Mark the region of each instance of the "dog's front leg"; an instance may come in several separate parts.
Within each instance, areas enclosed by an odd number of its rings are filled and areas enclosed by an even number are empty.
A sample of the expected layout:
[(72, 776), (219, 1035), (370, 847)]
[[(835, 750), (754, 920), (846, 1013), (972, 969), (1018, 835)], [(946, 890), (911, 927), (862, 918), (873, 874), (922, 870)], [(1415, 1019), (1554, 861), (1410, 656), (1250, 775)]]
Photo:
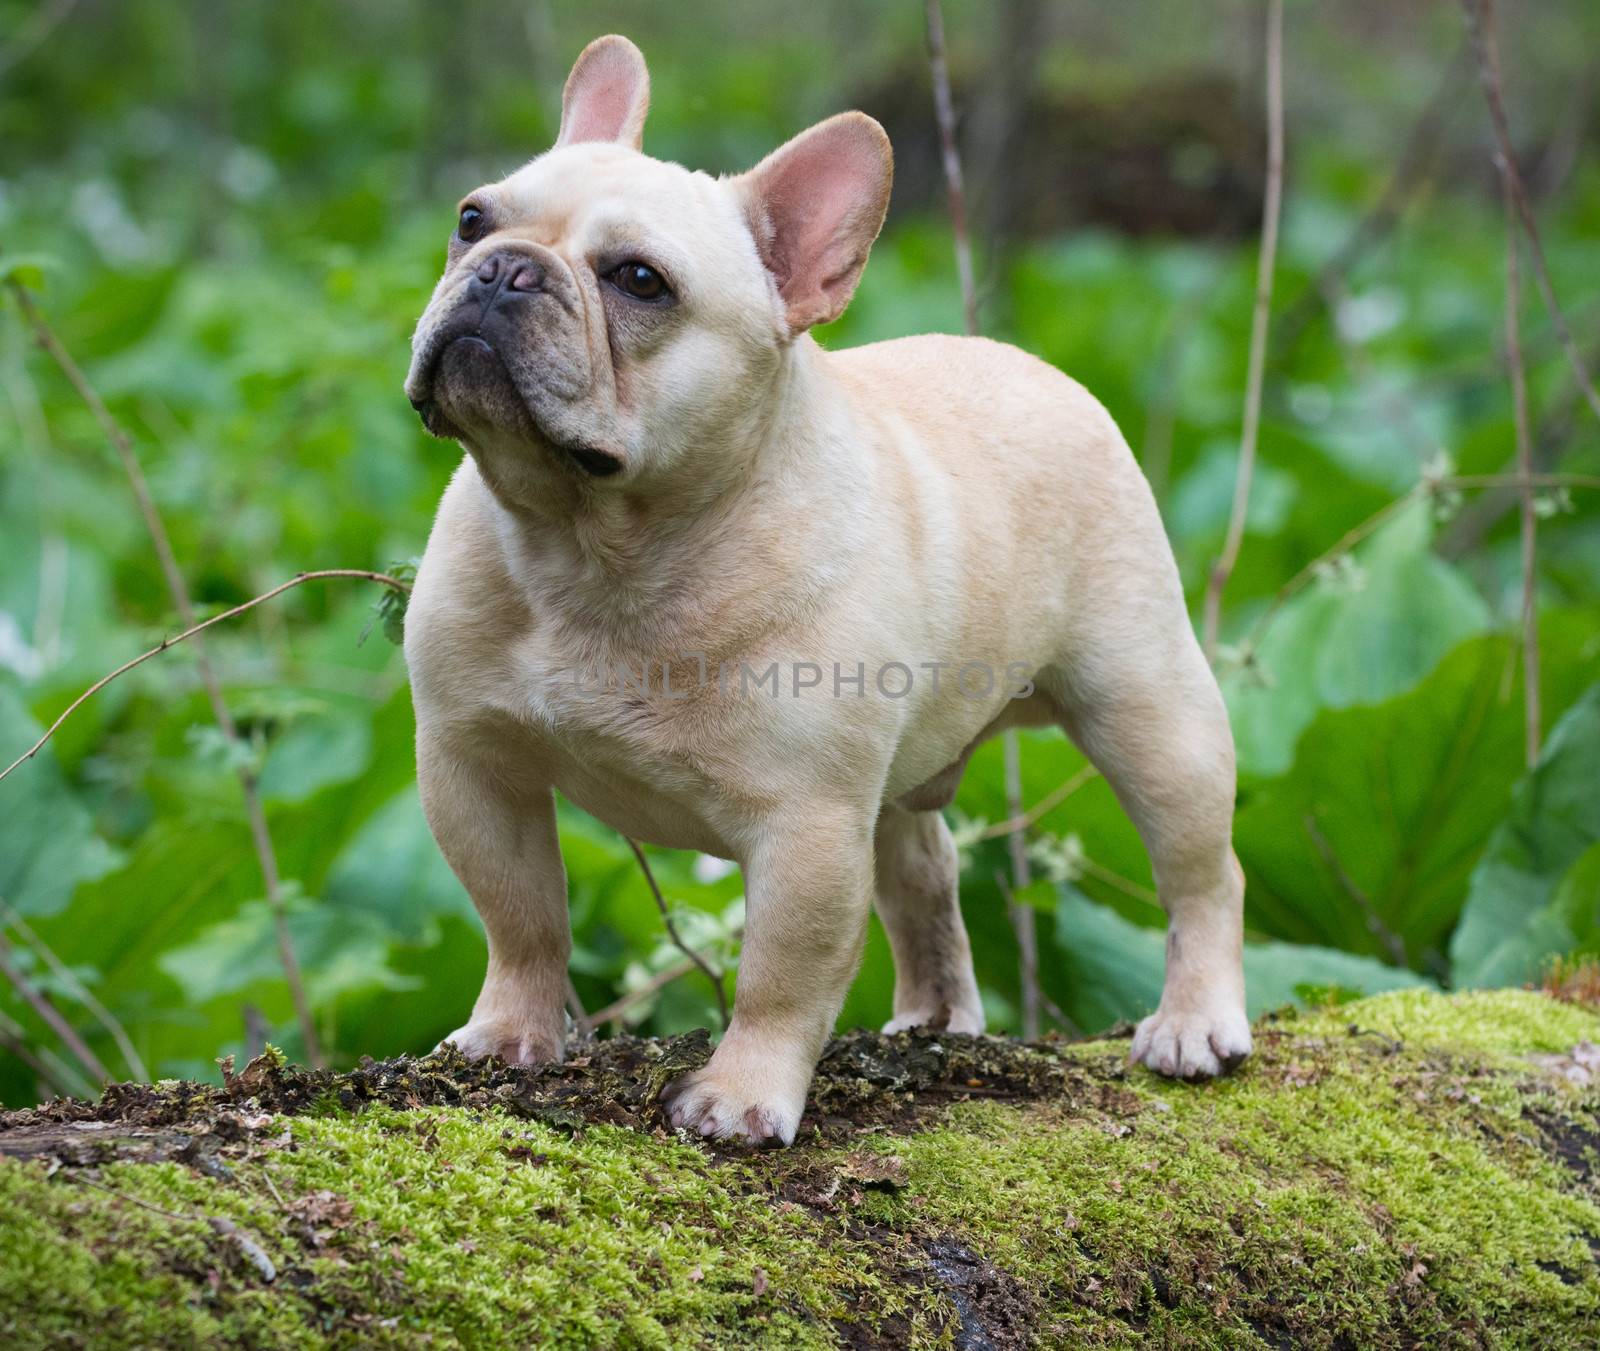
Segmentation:
[(755, 1145), (793, 1143), (817, 1060), (833, 1026), (860, 957), (873, 886), (872, 811), (851, 814), (830, 806), (813, 813), (788, 813), (751, 834), (756, 842), (743, 862), (747, 895), (746, 929), (731, 1025), (706, 1067), (674, 1081), (663, 1097), (672, 1124), (712, 1138), (741, 1137)]
[(426, 732), (419, 738), (418, 775), (423, 808), (440, 849), (468, 892), (486, 928), (489, 959), (485, 980), (468, 1022), (446, 1039), (471, 1058), (494, 1055), (514, 1065), (560, 1060), (564, 1042), (567, 963), (571, 945), (565, 874), (559, 849), (553, 795), (549, 787), (520, 788), (502, 770), (458, 750), (431, 744)]

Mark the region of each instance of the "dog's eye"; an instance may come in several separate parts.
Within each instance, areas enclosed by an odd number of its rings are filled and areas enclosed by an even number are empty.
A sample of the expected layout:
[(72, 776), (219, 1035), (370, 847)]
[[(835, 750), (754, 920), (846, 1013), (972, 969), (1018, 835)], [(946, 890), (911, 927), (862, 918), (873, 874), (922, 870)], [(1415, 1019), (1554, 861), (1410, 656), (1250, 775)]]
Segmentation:
[(457, 235), (464, 242), (471, 242), (478, 238), (484, 227), (484, 213), (474, 206), (469, 205), (462, 208), (459, 217)]
[(641, 262), (630, 261), (615, 269), (610, 275), (611, 282), (630, 297), (645, 301), (657, 301), (667, 298), (670, 294), (664, 279), (656, 270)]

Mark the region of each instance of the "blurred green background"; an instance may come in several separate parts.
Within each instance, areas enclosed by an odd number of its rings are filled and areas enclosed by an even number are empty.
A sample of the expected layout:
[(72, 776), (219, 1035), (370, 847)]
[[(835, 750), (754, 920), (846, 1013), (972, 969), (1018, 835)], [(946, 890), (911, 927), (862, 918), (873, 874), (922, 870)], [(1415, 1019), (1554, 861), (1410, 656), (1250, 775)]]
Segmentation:
[[(737, 171), (819, 116), (857, 105), (885, 122), (899, 157), (894, 208), (854, 304), (822, 340), (836, 346), (961, 324), (918, 3), (424, 3), (420, 0), (0, 0), (0, 272), (22, 261), (61, 337), (134, 437), (197, 604), (212, 613), (307, 568), (385, 566), (418, 555), (457, 450), (424, 437), (401, 392), (410, 329), (437, 275), (458, 196), (549, 144), (569, 62), (593, 35), (625, 31), (650, 59), (654, 92), (645, 149), (711, 171)], [(1404, 984), (1506, 984), (1539, 979), (1552, 956), (1600, 949), (1600, 494), (1541, 492), (1538, 584), (1547, 752), (1532, 774), (1524, 767), (1515, 496), (1502, 489), (1429, 491), (1268, 615), (1272, 598), (1323, 550), (1426, 477), (1503, 474), (1515, 453), (1503, 337), (1504, 224), (1483, 101), (1454, 3), (1287, 5), (1288, 169), (1259, 464), (1239, 568), (1227, 593), (1220, 667), (1241, 751), (1237, 849), (1246, 868), (1251, 1011)], [(948, 0), (945, 17), (969, 183), (984, 327), (1055, 362), (1106, 401), (1152, 479), (1195, 607), (1226, 524), (1239, 438), (1263, 178), (1263, 5), (1239, 0)], [(42, 990), (117, 1073), (126, 1065), (82, 991), (119, 1019), (154, 1075), (214, 1075), (213, 1058), (270, 1040), (300, 1051), (229, 747), (214, 730), (189, 651), (179, 649), (114, 684), (68, 723), (47, 752), (0, 784), (0, 896), (14, 982), (0, 984), (0, 1033), (70, 1062), (17, 985)], [(211, 651), (259, 772), (320, 1034), (334, 1061), (422, 1049), (465, 1020), (484, 968), (482, 931), (426, 832), (413, 787), (412, 719), (401, 654), (372, 627), (372, 589), (345, 581), (305, 587), (212, 633)], [(10, 304), (0, 310), (0, 763), (10, 762), (87, 683), (178, 627), (155, 558), (111, 449)], [(1089, 780), (1029, 830), (1045, 992), (1074, 1027), (1091, 1031), (1149, 1010), (1160, 988), (1161, 922), (1143, 849), (1103, 782)], [(1581, 350), (1600, 367), (1600, 8), (1585, 0), (1500, 5), (1511, 122), (1556, 283)], [(680, 960), (621, 838), (564, 807), (578, 996), (593, 1011)], [(964, 847), (964, 902), (992, 1028), (1016, 1028), (1017, 958), (997, 878), (1008, 870), (999, 744), (974, 760), (952, 818)], [(1600, 422), (1584, 404), (1530, 281), (1522, 310), (1538, 467), (1548, 473), (1600, 474)], [(658, 853), (655, 868), (687, 938), (732, 975), (741, 881), (712, 860)], [(628, 1023), (662, 1033), (715, 1021), (709, 986), (692, 976), (632, 1005)], [(1062, 738), (1024, 737), (1024, 803), (1037, 803), (1084, 765)], [(886, 1019), (893, 975), (877, 924), (843, 1022)], [(0, 1049), (0, 1102), (22, 1104), (49, 1086)]]

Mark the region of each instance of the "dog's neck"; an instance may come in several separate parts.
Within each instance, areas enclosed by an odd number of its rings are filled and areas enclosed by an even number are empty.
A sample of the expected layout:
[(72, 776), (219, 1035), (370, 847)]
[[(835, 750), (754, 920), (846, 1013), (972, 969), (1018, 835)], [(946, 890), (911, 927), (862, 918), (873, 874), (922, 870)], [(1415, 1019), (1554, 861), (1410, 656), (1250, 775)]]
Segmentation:
[(819, 597), (850, 560), (860, 512), (865, 509), (870, 468), (863, 463), (850, 402), (827, 368), (827, 357), (807, 335), (786, 348), (766, 396), (726, 448), (729, 472), (719, 478), (698, 474), (641, 491), (580, 483), (535, 505), (519, 504), (495, 487), (491, 466), (476, 458), (496, 503), (500, 541), (508, 573), (535, 613), (570, 618), (576, 629), (607, 629), (622, 646), (726, 649), (781, 615), (791, 620)]

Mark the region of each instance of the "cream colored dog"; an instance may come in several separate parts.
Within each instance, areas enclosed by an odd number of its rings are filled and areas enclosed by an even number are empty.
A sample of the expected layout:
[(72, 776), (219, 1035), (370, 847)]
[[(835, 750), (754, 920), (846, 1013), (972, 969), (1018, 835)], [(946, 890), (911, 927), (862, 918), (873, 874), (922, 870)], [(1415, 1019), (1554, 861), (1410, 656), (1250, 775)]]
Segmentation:
[(917, 1025), (978, 1034), (985, 1024), (957, 898), (957, 854), (941, 814), (975, 745), (1009, 725), (1059, 723), (1096, 763), (1143, 834), (1170, 922), (1165, 992), (1133, 1040), (1132, 1057), (1167, 1075), (1213, 1076), (1250, 1052), (1241, 967), (1242, 879), (1230, 847), (1235, 758), (1223, 703), (1193, 635), (1170, 548), (1146, 482), (1108, 413), (1079, 385), (1034, 357), (997, 342), (933, 335), (828, 353), (807, 334), (845, 309), (886, 213), (893, 163), (882, 128), (859, 112), (824, 120), (736, 178), (718, 180), (639, 153), (649, 82), (639, 50), (615, 35), (590, 44), (569, 75), (555, 148), (464, 201), (443, 276), (417, 328), (407, 392), (433, 433), (458, 439), (469, 453), (444, 496), (410, 604), (405, 647), (415, 691), (421, 797), (438, 844), (476, 903), (488, 934), (488, 975), (468, 1023), (449, 1039), (466, 1053), (527, 1063), (561, 1056), (569, 927), (554, 791), (630, 837), (738, 861), (747, 882), (747, 925), (732, 1024), (707, 1065), (668, 1090), (670, 1120), (703, 1135), (792, 1142), (816, 1061), (853, 976), (874, 898), (895, 953), (894, 1030)]

